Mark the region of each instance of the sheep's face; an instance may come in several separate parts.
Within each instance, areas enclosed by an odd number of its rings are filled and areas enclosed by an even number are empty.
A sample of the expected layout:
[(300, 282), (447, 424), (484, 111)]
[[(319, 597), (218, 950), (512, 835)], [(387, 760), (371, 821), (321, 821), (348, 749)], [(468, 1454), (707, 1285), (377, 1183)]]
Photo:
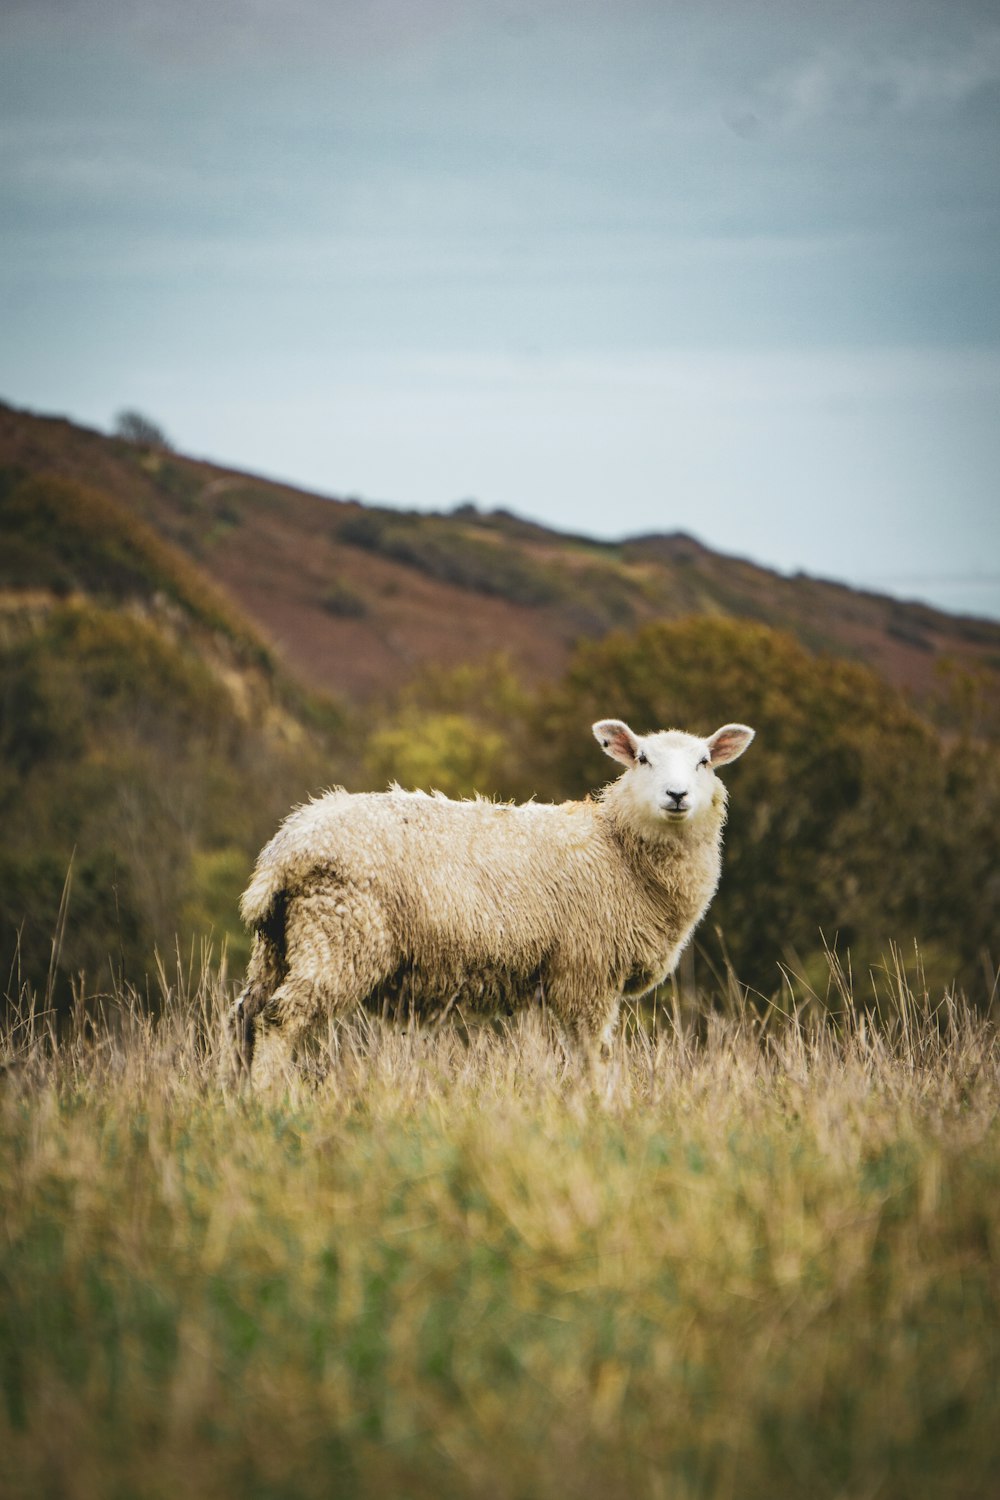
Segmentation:
[(617, 795), (626, 800), (639, 821), (661, 825), (681, 825), (704, 814), (723, 798), (724, 792), (714, 773), (716, 767), (734, 760), (743, 753), (755, 735), (753, 729), (741, 724), (727, 724), (706, 739), (674, 730), (639, 736), (620, 720), (606, 720), (593, 724), (593, 732), (607, 754), (627, 767)]

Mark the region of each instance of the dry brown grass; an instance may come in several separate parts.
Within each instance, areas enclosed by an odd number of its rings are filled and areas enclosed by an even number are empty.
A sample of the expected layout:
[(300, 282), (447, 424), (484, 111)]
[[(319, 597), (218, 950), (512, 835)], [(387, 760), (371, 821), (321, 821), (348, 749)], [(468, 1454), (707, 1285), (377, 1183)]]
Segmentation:
[(842, 992), (840, 1020), (811, 1004), (760, 1020), (734, 996), (727, 1015), (662, 1010), (655, 1027), (627, 1026), (605, 1087), (580, 1074), (536, 1021), (480, 1032), (400, 1030), (363, 1019), (336, 1032), (328, 1078), (276, 1102), (227, 1098), (217, 1089), (217, 1021), (225, 986), (207, 965), (193, 979), (167, 982), (158, 1020), (125, 995), (79, 1008), (72, 1031), (60, 1040), (30, 1007), (9, 1022), (0, 1108), (0, 1313), (2, 1490), (13, 1496), (415, 1496), (861, 1497), (990, 1496), (1000, 1475), (998, 1264), (1000, 1245), (1000, 1050), (992, 1024), (949, 996), (934, 1006), (893, 977), (878, 1025)]

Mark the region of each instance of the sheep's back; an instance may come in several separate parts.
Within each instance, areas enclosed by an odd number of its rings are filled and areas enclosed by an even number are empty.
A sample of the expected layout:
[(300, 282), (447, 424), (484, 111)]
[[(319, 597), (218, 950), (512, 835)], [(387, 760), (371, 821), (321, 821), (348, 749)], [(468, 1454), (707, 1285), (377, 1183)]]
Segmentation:
[(550, 946), (554, 935), (583, 908), (592, 921), (609, 920), (617, 882), (608, 878), (608, 837), (596, 803), (514, 805), (484, 801), (461, 801), (396, 790), (379, 794), (348, 794), (337, 790), (294, 811), (262, 853), (244, 900), (244, 913), (252, 923), (259, 909), (268, 909), (278, 890), (290, 896), (319, 880), (370, 892), (412, 944), (465, 943), (484, 955), (509, 958), (513, 950)]

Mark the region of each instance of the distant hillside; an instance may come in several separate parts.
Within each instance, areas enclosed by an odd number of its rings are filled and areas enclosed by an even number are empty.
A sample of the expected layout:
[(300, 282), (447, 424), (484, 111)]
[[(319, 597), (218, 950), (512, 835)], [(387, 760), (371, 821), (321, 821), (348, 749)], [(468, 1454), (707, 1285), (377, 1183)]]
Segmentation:
[[(807, 647), (867, 663), (889, 682), (924, 700), (936, 693), (942, 661), (1000, 682), (1000, 624), (962, 617), (806, 576), (784, 577), (743, 559), (724, 556), (681, 534), (635, 537), (614, 545), (562, 534), (502, 512), (483, 513), (468, 505), (446, 514), (423, 515), (328, 498), (169, 452), (146, 450), (59, 419), (38, 417), (0, 404), (0, 481), (7, 488), (44, 473), (88, 485), (185, 554), (254, 624), (302, 682), (359, 703), (394, 692), (425, 664), (455, 667), (503, 649), (526, 681), (551, 680), (564, 670), (575, 641), (692, 615), (751, 620), (786, 630)], [(17, 559), (5, 567), (5, 586), (17, 587)], [(34, 576), (26, 565), (23, 586)]]
[(320, 497), (0, 406), (0, 965), (13, 992), (25, 981), (63, 1010), (83, 973), (92, 992), (128, 978), (141, 989), (160, 955), (226, 937), (237, 962), (249, 951), (236, 906), (256, 852), (291, 804), (339, 780), (353, 790), (398, 780), (450, 792), (555, 799), (586, 794), (607, 772), (586, 726), (609, 711), (643, 727), (675, 721), (705, 731), (732, 717), (754, 724), (759, 741), (734, 771), (724, 883), (694, 950), (702, 981), (718, 984), (730, 959), (742, 980), (767, 997), (781, 987), (779, 961), (824, 988), (824, 939), (848, 947), (859, 966), (879, 965), (893, 942), (909, 953), (917, 940), (938, 984), (962, 983), (986, 1005), (994, 989), (1000, 889), (1000, 628), (806, 578), (785, 579), (747, 562), (717, 555), (688, 536), (648, 536), (612, 545), (557, 533), (505, 513), (416, 515)]
[(101, 990), (116, 976), (143, 987), (157, 950), (169, 956), (175, 945), (227, 939), (237, 960), (248, 951), (235, 906), (253, 856), (290, 804), (338, 772), (342, 720), (333, 705), (288, 677), (252, 624), (195, 562), (116, 497), (50, 474), (20, 479), (9, 467), (0, 474), (0, 943), (0, 969), (12, 994), (27, 982), (59, 1009), (69, 1003), (70, 986), (82, 972)]

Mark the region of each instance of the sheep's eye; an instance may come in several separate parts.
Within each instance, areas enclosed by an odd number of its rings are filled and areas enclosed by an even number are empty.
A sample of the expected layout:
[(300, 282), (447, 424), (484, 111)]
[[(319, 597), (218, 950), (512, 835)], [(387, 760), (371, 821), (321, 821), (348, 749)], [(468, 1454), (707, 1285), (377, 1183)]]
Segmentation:
[(699, 767), (708, 767), (710, 763), (708, 756), (705, 756), (699, 763)]
[(637, 758), (639, 765), (649, 765), (648, 757), (641, 750)]

